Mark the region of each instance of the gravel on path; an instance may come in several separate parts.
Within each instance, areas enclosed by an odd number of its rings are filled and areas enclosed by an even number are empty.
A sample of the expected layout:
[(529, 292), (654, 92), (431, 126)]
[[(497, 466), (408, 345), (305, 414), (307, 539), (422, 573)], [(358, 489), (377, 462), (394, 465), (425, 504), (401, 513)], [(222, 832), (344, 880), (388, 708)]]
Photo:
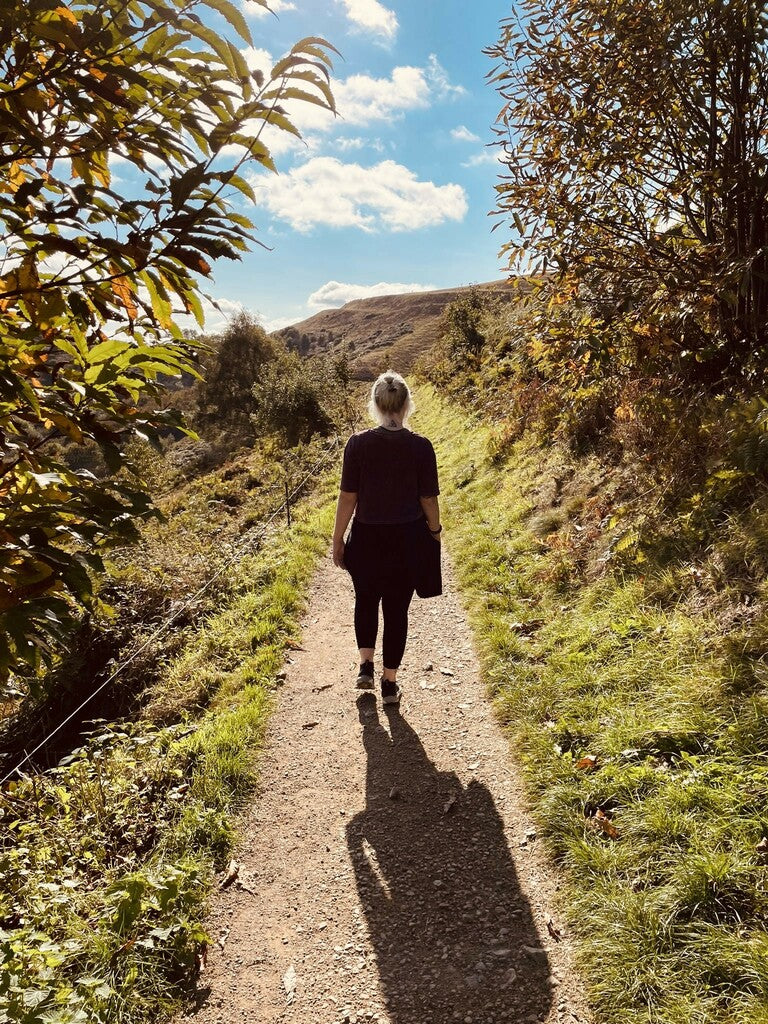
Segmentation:
[(586, 1000), (573, 967), (570, 940), (556, 913), (558, 877), (549, 864), (527, 812), (510, 747), (486, 699), (469, 628), (446, 564), (444, 597), (412, 603), (409, 641), (399, 679), (405, 695), (399, 708), (384, 709), (376, 694), (354, 690), (357, 663), (352, 624), (353, 600), (350, 578), (326, 560), (314, 579), (299, 650), (291, 651), (260, 767), (259, 794), (242, 818), (237, 880), (218, 895), (207, 925), (212, 940), (208, 963), (199, 980), (196, 1008), (181, 1019), (187, 1024), (484, 1024), (589, 1024)]

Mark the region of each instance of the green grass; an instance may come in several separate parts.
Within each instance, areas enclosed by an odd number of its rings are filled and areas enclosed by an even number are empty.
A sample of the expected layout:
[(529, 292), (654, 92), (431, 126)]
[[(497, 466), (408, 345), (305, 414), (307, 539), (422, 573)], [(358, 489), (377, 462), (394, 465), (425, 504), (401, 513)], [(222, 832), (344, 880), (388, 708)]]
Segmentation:
[[(617, 1024), (764, 1024), (768, 1021), (768, 897), (766, 870), (758, 844), (768, 833), (768, 703), (763, 657), (766, 626), (760, 610), (745, 628), (738, 616), (738, 586), (724, 570), (717, 589), (707, 593), (702, 582), (718, 565), (744, 563), (764, 530), (765, 511), (747, 510), (734, 528), (709, 535), (710, 547), (700, 569), (646, 552), (642, 572), (592, 557), (609, 549), (601, 532), (585, 515), (601, 482), (594, 467), (524, 437), (500, 454), (492, 429), (453, 406), (445, 407), (427, 387), (420, 390), (414, 427), (433, 438), (440, 463), (446, 537), (496, 708), (522, 767), (541, 833), (568, 881), (565, 903), (599, 1021)], [(584, 493), (553, 497), (551, 482), (568, 468)], [(591, 549), (582, 539), (592, 529)]]
[(296, 511), (292, 530), (276, 524), (261, 550), (237, 563), (220, 602), (165, 668), (149, 696), (143, 721), (99, 726), (90, 741), (55, 769), (12, 785), (1, 805), (0, 876), (0, 1021), (17, 1024), (140, 1024), (170, 1013), (195, 974), (204, 935), (201, 922), (215, 872), (225, 865), (234, 844), (234, 818), (258, 776), (258, 754), (288, 642), (296, 638), (306, 587), (321, 553), (327, 549), (333, 512), (330, 474)]

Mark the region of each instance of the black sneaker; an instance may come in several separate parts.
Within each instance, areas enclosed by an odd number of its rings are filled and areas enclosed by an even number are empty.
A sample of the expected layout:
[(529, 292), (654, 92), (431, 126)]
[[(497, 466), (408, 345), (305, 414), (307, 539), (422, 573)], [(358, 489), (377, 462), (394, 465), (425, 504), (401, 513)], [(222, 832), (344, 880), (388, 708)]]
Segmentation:
[(402, 691), (396, 682), (382, 678), (381, 683), (381, 687), (382, 701), (384, 705), (395, 705), (399, 704), (402, 695)]
[(374, 666), (372, 661), (366, 661), (361, 664), (358, 676), (356, 682), (357, 689), (372, 689), (374, 685)]

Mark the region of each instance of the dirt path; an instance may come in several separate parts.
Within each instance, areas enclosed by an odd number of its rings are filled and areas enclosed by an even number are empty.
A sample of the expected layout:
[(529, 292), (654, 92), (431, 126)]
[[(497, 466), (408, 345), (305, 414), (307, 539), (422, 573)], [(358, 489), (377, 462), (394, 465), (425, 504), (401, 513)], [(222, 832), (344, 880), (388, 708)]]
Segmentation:
[(292, 654), (262, 764), (262, 792), (244, 818), (239, 881), (222, 893), (208, 923), (214, 946), (202, 977), (198, 1010), (183, 1019), (196, 1024), (365, 1024), (485, 1024), (589, 1021), (584, 999), (572, 969), (568, 936), (557, 942), (550, 932), (556, 884), (524, 809), (508, 746), (483, 695), (468, 626), (448, 573), (444, 598), (413, 602), (410, 639), (400, 679), (406, 695), (399, 710), (384, 712), (371, 693), (359, 698), (354, 688), (356, 665), (352, 624), (352, 596), (348, 577), (326, 561), (314, 581), (300, 650)]

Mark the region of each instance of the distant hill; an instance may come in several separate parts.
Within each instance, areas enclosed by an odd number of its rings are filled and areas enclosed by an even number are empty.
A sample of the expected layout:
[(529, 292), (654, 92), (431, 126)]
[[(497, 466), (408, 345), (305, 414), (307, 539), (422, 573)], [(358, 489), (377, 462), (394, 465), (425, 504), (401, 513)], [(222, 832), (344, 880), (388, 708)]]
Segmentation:
[[(304, 355), (337, 351), (346, 346), (349, 352), (353, 376), (361, 380), (371, 380), (389, 366), (401, 372), (408, 372), (419, 355), (430, 347), (437, 338), (441, 316), (446, 306), (467, 291), (468, 287), (433, 291), (379, 296), (350, 302), (340, 308), (324, 310), (300, 322), (275, 332), (292, 348)], [(521, 282), (497, 281), (474, 286), (499, 296), (502, 300), (513, 301), (524, 286)]]

